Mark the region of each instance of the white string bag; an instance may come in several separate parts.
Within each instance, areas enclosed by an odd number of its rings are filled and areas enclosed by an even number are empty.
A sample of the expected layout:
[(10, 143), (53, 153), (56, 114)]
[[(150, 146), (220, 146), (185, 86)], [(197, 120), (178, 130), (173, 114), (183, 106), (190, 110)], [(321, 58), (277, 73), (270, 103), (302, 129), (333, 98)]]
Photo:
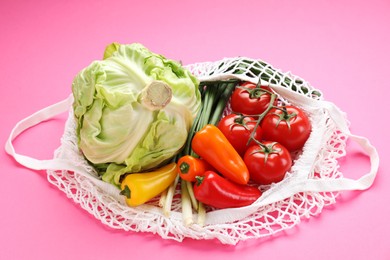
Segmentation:
[[(261, 61), (243, 57), (239, 58), (228, 58), (215, 62), (198, 63), (186, 66), (190, 71), (202, 81), (209, 81), (236, 78), (257, 83), (260, 76), (263, 84), (268, 85), (288, 103), (299, 106), (306, 111), (312, 124), (312, 132), (303, 149), (297, 156), (291, 169), (287, 174), (284, 180), (278, 183), (262, 187), (263, 195), (252, 205), (239, 208), (212, 210), (207, 212), (205, 226), (194, 224), (189, 227), (185, 226), (182, 218), (180, 194), (177, 188), (173, 201), (170, 217), (165, 216), (158, 204), (158, 198), (146, 204), (133, 208), (126, 205), (117, 188), (100, 180), (93, 167), (88, 164), (78, 149), (75, 131), (76, 127), (71, 106), (73, 101), (72, 95), (60, 102), (41, 110), (22, 120), (14, 127), (6, 144), (6, 151), (21, 164), (34, 170), (47, 170), (48, 181), (56, 186), (83, 208), (109, 227), (127, 231), (156, 233), (165, 239), (180, 241), (186, 238), (201, 239), (218, 239), (221, 243), (234, 245), (246, 239), (267, 237), (297, 225), (302, 218), (307, 218), (320, 214), (323, 208), (336, 202), (336, 198), (340, 191), (351, 190), (367, 190), (374, 181), (379, 165), (378, 153), (366, 138), (350, 133), (346, 115), (330, 102), (323, 100), (321, 92), (311, 87), (308, 82), (288, 72), (284, 73)], [(56, 151), (52, 160), (39, 160), (19, 154), (14, 149), (12, 141), (25, 130), (68, 110), (69, 114), (61, 141), (61, 145)], [(339, 170), (338, 158), (346, 155), (345, 146), (348, 138), (358, 143), (369, 157), (371, 165), (370, 171), (358, 179), (348, 179)], [(196, 212), (193, 216), (196, 224)]]

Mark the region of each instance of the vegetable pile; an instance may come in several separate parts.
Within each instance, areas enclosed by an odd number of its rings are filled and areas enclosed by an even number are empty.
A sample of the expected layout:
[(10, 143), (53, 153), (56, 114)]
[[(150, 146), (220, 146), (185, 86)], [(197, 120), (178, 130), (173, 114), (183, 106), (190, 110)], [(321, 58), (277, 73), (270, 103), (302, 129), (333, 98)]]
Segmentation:
[(193, 210), (198, 212), (198, 224), (203, 225), (207, 210), (248, 206), (261, 197), (263, 189), (268, 185), (282, 181), (293, 164), (293, 154), (302, 150), (311, 132), (311, 125), (308, 117), (303, 110), (296, 106), (285, 104), (269, 87), (261, 85), (261, 76), (258, 83), (244, 82), (235, 79), (220, 81), (200, 82), (188, 71), (179, 64), (151, 52), (139, 44), (126, 45), (112, 44), (106, 48), (103, 60), (94, 62), (78, 74), (73, 82), (74, 107), (80, 151), (101, 175), (102, 180), (116, 185), (130, 207), (141, 205), (159, 196), (163, 212), (168, 216), (176, 189), (180, 182), (181, 207), (185, 224), (190, 226), (193, 222)]
[[(311, 125), (308, 117), (300, 107), (284, 104), (270, 88), (261, 85), (261, 80), (256, 84), (232, 80), (224, 82), (201, 82), (202, 96), (202, 108), (193, 125), (186, 147), (178, 159), (178, 170), (182, 181), (192, 183), (186, 186), (189, 194), (193, 194), (192, 200), (199, 203), (193, 207), (198, 210), (199, 221), (203, 223), (204, 204), (212, 208), (232, 208), (250, 205), (262, 195), (262, 189), (268, 185), (282, 181), (293, 164), (292, 154), (299, 152), (303, 147), (311, 132)], [(215, 93), (227, 89), (227, 83), (230, 88), (228, 97), (223, 101), (216, 97)], [(231, 109), (227, 109), (227, 99)], [(203, 109), (209, 106), (213, 109)], [(220, 111), (224, 111), (223, 116)]]

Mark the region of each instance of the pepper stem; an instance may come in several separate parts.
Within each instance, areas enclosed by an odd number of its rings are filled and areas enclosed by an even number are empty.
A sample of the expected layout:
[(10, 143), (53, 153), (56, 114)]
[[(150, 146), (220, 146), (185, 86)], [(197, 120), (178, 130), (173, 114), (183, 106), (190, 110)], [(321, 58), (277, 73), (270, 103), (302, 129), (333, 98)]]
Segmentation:
[(129, 185), (125, 185), (124, 189), (122, 191), (121, 189), (120, 195), (124, 195), (126, 198), (130, 199), (131, 197), (131, 191), (129, 187), (127, 186)]
[(195, 176), (196, 181), (196, 185), (198, 186), (201, 185), (204, 179), (204, 177), (202, 176)]
[(190, 169), (190, 165), (186, 162), (182, 162), (179, 167), (180, 168), (180, 172), (184, 174), (187, 174), (188, 173)]

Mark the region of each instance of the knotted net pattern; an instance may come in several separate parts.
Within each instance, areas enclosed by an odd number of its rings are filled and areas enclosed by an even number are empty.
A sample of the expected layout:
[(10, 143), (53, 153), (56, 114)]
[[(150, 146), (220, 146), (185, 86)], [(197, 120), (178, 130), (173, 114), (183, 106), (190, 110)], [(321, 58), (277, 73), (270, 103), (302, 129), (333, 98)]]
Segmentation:
[[(320, 214), (323, 208), (336, 202), (338, 192), (299, 192), (282, 200), (263, 205), (261, 199), (249, 211), (241, 208), (229, 211), (207, 208), (206, 223), (203, 227), (196, 223), (196, 211), (193, 215), (195, 224), (188, 227), (183, 223), (181, 211), (180, 188), (176, 190), (173, 200), (171, 215), (166, 217), (158, 203), (158, 197), (146, 204), (133, 208), (126, 206), (122, 197), (112, 189), (109, 185), (98, 180), (97, 174), (94, 169), (84, 158), (78, 149), (75, 131), (76, 127), (72, 110), (70, 110), (64, 133), (61, 139), (61, 145), (55, 152), (54, 158), (68, 159), (75, 165), (80, 166), (84, 169), (83, 173), (73, 172), (62, 170), (47, 170), (48, 181), (57, 187), (76, 203), (103, 223), (111, 228), (134, 232), (149, 232), (160, 236), (165, 239), (180, 241), (186, 238), (201, 239), (218, 239), (221, 243), (234, 245), (243, 240), (268, 237), (295, 226), (303, 219)], [(333, 121), (328, 119), (326, 113), (314, 113), (306, 110), (312, 123), (313, 131), (302, 152), (295, 155), (294, 165), (283, 181), (279, 183), (260, 187), (263, 191), (263, 196), (267, 199), (283, 189), (284, 184), (303, 178), (324, 179), (339, 178), (343, 176), (338, 170), (338, 159), (345, 155), (346, 135), (339, 131)], [(316, 100), (323, 100), (321, 92), (311, 87), (309, 83), (289, 72), (283, 72), (262, 61), (242, 57), (238, 58), (228, 58), (215, 62), (196, 63), (186, 66), (191, 72), (201, 80), (217, 79), (223, 77), (238, 76), (246, 80), (257, 81), (259, 76), (265, 84), (269, 83), (279, 85)], [(317, 153), (311, 154), (312, 146), (321, 147)], [(234, 215), (241, 216), (234, 220)]]

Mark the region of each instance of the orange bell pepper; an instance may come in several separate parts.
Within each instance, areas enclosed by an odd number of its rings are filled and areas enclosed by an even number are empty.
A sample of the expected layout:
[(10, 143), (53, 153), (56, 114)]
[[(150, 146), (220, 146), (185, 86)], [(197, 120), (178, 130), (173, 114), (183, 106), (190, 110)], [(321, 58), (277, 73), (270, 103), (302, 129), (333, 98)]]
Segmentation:
[(213, 170), (213, 168), (208, 162), (203, 159), (194, 157), (194, 156), (189, 155), (185, 155), (185, 156), (180, 157), (177, 163), (178, 167), (177, 168), (179, 174), (182, 179), (191, 182), (195, 182), (196, 178), (196, 176), (203, 176), (204, 173), (209, 170)]
[(250, 178), (249, 172), (242, 158), (223, 134), (215, 125), (208, 124), (195, 134), (191, 143), (193, 151), (206, 161), (220, 173), (230, 180), (239, 184), (247, 184)]

